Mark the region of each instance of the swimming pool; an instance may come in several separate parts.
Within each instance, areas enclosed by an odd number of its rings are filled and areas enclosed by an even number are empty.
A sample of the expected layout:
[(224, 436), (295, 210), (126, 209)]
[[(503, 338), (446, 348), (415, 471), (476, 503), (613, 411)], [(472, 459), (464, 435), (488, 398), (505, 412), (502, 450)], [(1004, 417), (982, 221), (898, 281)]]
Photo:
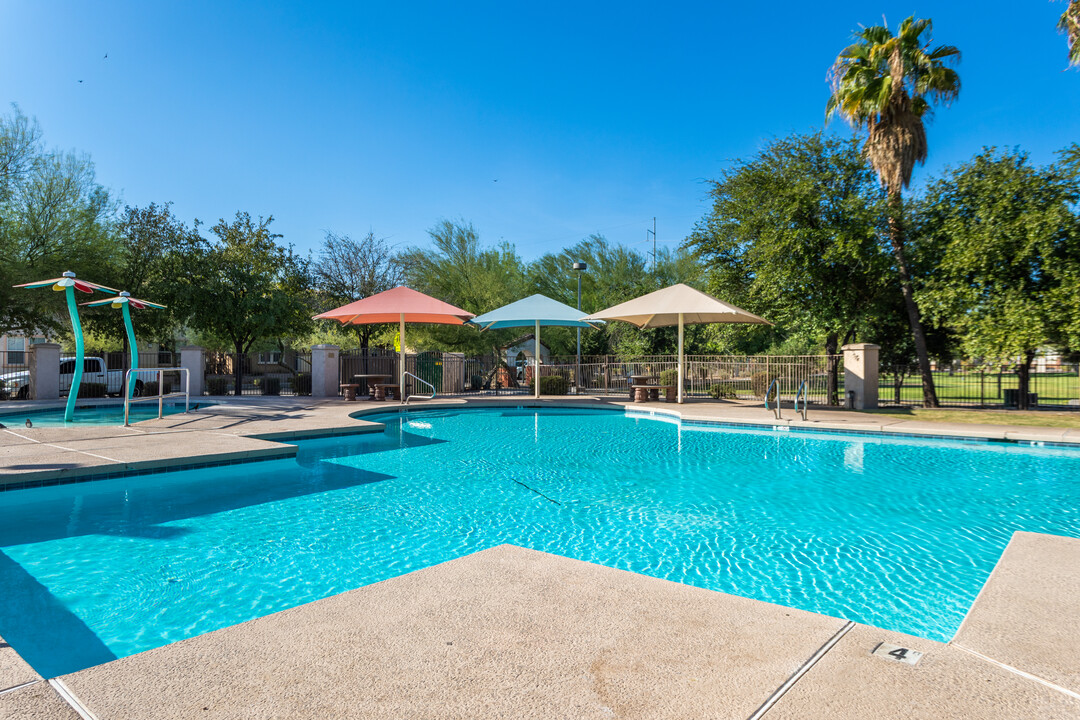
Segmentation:
[(0, 635), (47, 678), (342, 592), (505, 542), (667, 579), (837, 616), (939, 640), (949, 639), (1016, 529), (1080, 536), (1080, 451), (1009, 444), (692, 427), (611, 411), (506, 408), (392, 413), (376, 418), (388, 425), (384, 433), (301, 441), (297, 458), (0, 493)]
[[(124, 421), (123, 402), (114, 404), (81, 406), (76, 406), (73, 422), (64, 421), (65, 407), (60, 407), (49, 409), (31, 409), (19, 411), (0, 410), (0, 424), (15, 428), (23, 426), (28, 418), (34, 427), (104, 426), (122, 425)], [(129, 418), (131, 422), (137, 422), (157, 417), (158, 410), (156, 402), (142, 402), (130, 405)], [(163, 407), (164, 414), (168, 415), (185, 412), (185, 407), (183, 403), (166, 402)], [(201, 406), (206, 407), (213, 403), (202, 402)], [(192, 402), (190, 407), (195, 407), (196, 403)]]

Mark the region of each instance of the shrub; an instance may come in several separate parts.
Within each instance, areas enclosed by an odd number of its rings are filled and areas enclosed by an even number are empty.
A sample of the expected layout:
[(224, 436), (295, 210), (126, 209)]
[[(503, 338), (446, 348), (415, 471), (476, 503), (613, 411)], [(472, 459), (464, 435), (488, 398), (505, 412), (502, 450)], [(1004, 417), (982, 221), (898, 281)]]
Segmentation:
[(662, 386), (675, 386), (678, 382), (678, 368), (670, 368), (660, 372), (659, 377), (659, 384)]
[[(554, 375), (552, 376), (541, 376), (540, 381), (540, 390), (542, 395), (567, 395), (570, 385), (569, 379), (560, 375)], [(535, 387), (531, 381), (529, 385), (531, 391)]]
[(709, 387), (708, 390), (708, 395), (715, 399), (737, 399), (737, 394), (730, 386), (726, 385), (717, 384)]
[(475, 391), (483, 389), (484, 381), (483, 376), (478, 374), (474, 374), (470, 376), (470, 388)]
[(295, 379), (294, 390), (296, 395), (312, 395), (312, 378), (311, 373), (301, 372), (303, 373), (298, 373)]
[(231, 382), (229, 378), (215, 377), (211, 377), (206, 380), (207, 390), (209, 395), (223, 396), (228, 394)]
[(104, 398), (107, 394), (107, 386), (103, 383), (82, 383), (79, 388), (78, 395), (79, 398)]
[(778, 376), (774, 373), (769, 373), (765, 371), (760, 371), (755, 373), (751, 377), (751, 387), (753, 395), (757, 398), (763, 399), (771, 384)]
[(261, 394), (265, 396), (276, 396), (280, 395), (281, 387), (281, 379), (277, 377), (266, 377), (262, 379), (261, 386)]

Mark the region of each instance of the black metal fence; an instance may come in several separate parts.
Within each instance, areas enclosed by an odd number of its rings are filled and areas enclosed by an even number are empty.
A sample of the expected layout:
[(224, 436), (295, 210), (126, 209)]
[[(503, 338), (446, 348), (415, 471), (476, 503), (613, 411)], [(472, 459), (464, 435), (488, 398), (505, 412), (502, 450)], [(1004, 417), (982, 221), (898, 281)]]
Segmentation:
[[(218, 352), (205, 352), (204, 394), (215, 396), (294, 396), (311, 395), (311, 356), (309, 352), (292, 351), (239, 354)], [(237, 393), (237, 374), (240, 379), (240, 389)]]
[(0, 349), (0, 401), (20, 399), (26, 399), (28, 395), (29, 359), (30, 353), (26, 351), (9, 351)]
[[(790, 401), (802, 387), (809, 402), (820, 404), (839, 403), (843, 396), (843, 356), (715, 356), (691, 355), (685, 357), (684, 394), (688, 397), (710, 397), (720, 399), (762, 399), (773, 380), (777, 380), (781, 398)], [(607, 356), (582, 356), (580, 364), (575, 356), (558, 356), (543, 359), (540, 368), (542, 394), (628, 395), (636, 377), (641, 382), (675, 384), (679, 360), (674, 354), (630, 358)], [(455, 353), (406, 354), (406, 370), (432, 385), (439, 395), (527, 395), (533, 392), (534, 369), (531, 360), (511, 365), (492, 355), (471, 357)], [(342, 351), (339, 366), (339, 383), (367, 385), (378, 381), (400, 383), (398, 353), (375, 350), (365, 354), (358, 351)], [(427, 392), (427, 386), (406, 379), (406, 393)], [(542, 378), (560, 378), (553, 382)]]
[[(933, 370), (934, 382), (939, 401), (942, 405), (987, 408), (1017, 408), (1019, 403), (1019, 381), (1016, 365), (958, 364)], [(1062, 409), (1080, 409), (1080, 367), (1076, 364), (1034, 364), (1029, 375), (1029, 407), (1050, 407)], [(912, 365), (881, 367), (879, 375), (879, 404), (898, 406), (919, 406), (923, 401), (921, 377), (917, 366)]]
[[(820, 404), (837, 404), (843, 395), (843, 359), (842, 355), (826, 356), (744, 356), (688, 355), (684, 357), (684, 395), (688, 397), (705, 397), (747, 400), (762, 399), (775, 379), (782, 399), (793, 399), (801, 387), (810, 402)], [(541, 365), (541, 376), (560, 375), (583, 394), (628, 394), (636, 377), (648, 383), (675, 384), (678, 370), (678, 355), (656, 355), (625, 359), (614, 356), (583, 356), (579, 365), (576, 356), (556, 356)]]

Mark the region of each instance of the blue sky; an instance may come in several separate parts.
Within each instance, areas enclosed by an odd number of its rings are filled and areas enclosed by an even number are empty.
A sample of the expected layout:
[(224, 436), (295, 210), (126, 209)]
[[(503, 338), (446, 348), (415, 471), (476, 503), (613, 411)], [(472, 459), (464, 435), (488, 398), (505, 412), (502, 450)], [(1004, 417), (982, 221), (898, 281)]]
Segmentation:
[(241, 210), (277, 218), (273, 227), (300, 250), (316, 249), (326, 229), (359, 237), (371, 229), (398, 247), (427, 245), (427, 229), (443, 218), (471, 220), (486, 242), (511, 241), (528, 260), (597, 232), (642, 249), (655, 215), (661, 242), (680, 242), (707, 209), (707, 185), (733, 158), (750, 156), (769, 138), (822, 126), (829, 66), (859, 24), (896, 23), (913, 13), (934, 18), (936, 41), (961, 47), (962, 96), (952, 107), (939, 109), (929, 127), (930, 161), (915, 181), (968, 158), (985, 145), (1019, 146), (1040, 163), (1080, 136), (1080, 70), (1065, 71), (1066, 45), (1054, 26), (1065, 4), (1032, 0), (961, 2), (581, 3), (156, 2), (0, 0), (0, 101), (17, 103), (41, 123), (49, 144), (90, 153), (100, 181), (128, 204), (171, 201), (179, 217), (213, 222)]

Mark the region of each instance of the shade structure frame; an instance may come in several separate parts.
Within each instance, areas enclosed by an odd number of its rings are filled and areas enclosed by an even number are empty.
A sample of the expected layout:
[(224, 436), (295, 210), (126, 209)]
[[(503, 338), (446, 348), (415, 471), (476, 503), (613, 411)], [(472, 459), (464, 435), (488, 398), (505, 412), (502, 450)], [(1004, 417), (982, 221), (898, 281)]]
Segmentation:
[(405, 404), (406, 354), (405, 323), (462, 325), (475, 316), (474, 314), (405, 286), (398, 287), (353, 302), (314, 316), (313, 319), (334, 320), (342, 325), (387, 324), (397, 323), (399, 328), (399, 393), (400, 403)]
[(678, 326), (678, 363), (677, 402), (683, 404), (684, 398), (685, 371), (684, 332), (685, 324), (760, 324), (773, 325), (770, 321), (681, 283), (630, 300), (580, 318), (587, 321), (602, 320), (616, 320), (629, 323), (641, 328)]
[(476, 326), (482, 332), (493, 329), (501, 329), (515, 327), (534, 327), (534, 349), (533, 366), (534, 398), (540, 399), (540, 344), (541, 326), (588, 328), (596, 329), (603, 321), (585, 321), (581, 319), (581, 311), (540, 294), (535, 294), (470, 319), (469, 324)]

